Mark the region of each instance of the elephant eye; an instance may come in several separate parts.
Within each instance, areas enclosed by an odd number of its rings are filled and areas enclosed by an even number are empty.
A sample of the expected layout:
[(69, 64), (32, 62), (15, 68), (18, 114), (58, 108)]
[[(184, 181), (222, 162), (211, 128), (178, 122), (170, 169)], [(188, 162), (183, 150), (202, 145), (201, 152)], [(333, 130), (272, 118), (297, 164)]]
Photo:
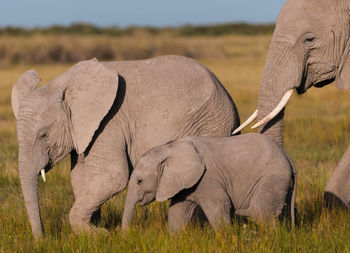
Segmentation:
[(142, 179), (138, 179), (137, 182), (138, 186), (139, 185), (142, 183)]
[(313, 37), (309, 37), (311, 38), (305, 38), (304, 42), (312, 42), (316, 39)]
[(303, 39), (303, 42), (309, 44), (315, 41), (316, 39), (316, 37), (312, 34), (309, 33), (305, 35)]
[(47, 138), (47, 133), (45, 132), (41, 134), (40, 134), (39, 138), (42, 140)]

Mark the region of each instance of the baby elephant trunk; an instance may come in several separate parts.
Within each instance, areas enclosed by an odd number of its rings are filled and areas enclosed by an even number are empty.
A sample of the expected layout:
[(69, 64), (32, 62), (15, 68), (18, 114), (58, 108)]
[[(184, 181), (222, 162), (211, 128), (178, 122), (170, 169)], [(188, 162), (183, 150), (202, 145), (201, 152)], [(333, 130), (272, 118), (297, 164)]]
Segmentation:
[(133, 186), (131, 184), (129, 187), (127, 196), (124, 208), (124, 211), (122, 219), (122, 228), (124, 231), (129, 227), (132, 220), (133, 213), (136, 205), (139, 200), (137, 192), (135, 187), (131, 187)]

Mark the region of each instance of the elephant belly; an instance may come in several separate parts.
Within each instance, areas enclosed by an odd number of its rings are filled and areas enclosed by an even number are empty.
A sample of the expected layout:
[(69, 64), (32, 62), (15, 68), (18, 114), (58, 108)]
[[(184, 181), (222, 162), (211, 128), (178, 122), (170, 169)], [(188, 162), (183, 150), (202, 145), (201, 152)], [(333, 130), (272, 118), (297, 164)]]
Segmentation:
[(133, 162), (146, 151), (156, 146), (165, 144), (172, 141), (188, 136), (230, 136), (235, 123), (232, 111), (230, 112), (229, 108), (221, 114), (205, 106), (204, 106), (198, 110), (189, 113), (188, 111), (182, 112), (174, 111), (169, 108), (149, 114), (147, 118), (139, 123), (136, 129), (133, 141), (133, 145), (130, 156)]

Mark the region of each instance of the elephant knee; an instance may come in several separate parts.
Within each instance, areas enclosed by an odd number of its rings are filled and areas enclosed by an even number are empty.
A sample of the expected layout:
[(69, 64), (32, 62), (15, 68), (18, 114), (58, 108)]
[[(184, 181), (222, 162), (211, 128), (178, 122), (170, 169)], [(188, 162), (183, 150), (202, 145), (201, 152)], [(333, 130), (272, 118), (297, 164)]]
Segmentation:
[(179, 231), (185, 227), (186, 223), (183, 219), (179, 219), (178, 215), (170, 214), (168, 214), (168, 231), (174, 233)]

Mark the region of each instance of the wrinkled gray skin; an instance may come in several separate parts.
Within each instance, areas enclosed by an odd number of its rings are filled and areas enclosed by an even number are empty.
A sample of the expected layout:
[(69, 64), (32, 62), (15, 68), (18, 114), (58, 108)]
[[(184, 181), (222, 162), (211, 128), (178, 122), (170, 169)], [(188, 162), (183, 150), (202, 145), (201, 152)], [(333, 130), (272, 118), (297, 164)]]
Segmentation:
[(229, 136), (239, 123), (239, 118), (235, 105), (216, 77), (206, 68), (194, 60), (178, 56), (164, 56), (146, 60), (103, 63), (93, 60), (81, 62), (42, 87), (34, 88), (40, 80), (34, 70), (25, 72), (13, 89), (12, 96), (13, 109), (16, 116), (19, 147), (19, 174), (27, 211), (30, 219), (33, 235), (37, 237), (43, 234), (43, 230), (38, 201), (38, 175), (42, 169), (48, 170), (71, 153), (71, 180), (75, 197), (75, 201), (69, 216), (71, 225), (75, 231), (93, 229), (92, 221), (98, 220), (101, 204), (126, 187), (132, 165), (138, 157), (148, 149), (188, 135)]
[[(287, 0), (279, 15), (268, 53), (259, 92), (258, 103), (258, 121), (270, 113), (280, 100), (285, 92), (290, 89), (296, 89), (301, 94), (307, 91), (311, 86), (322, 87), (334, 81), (337, 88), (346, 89), (350, 88), (350, 61), (349, 57), (350, 41), (350, 0)], [(348, 149), (340, 163), (336, 168), (326, 188), (325, 198), (328, 204), (334, 201), (350, 206), (350, 149)], [(272, 137), (279, 144), (283, 145), (283, 111), (272, 120), (264, 126), (260, 128), (260, 132)]]
[[(130, 179), (127, 197), (122, 222), (123, 229), (127, 228), (130, 224), (137, 201), (141, 206), (146, 205), (155, 200), (162, 201), (172, 198), (168, 215), (169, 231), (176, 231), (189, 223), (196, 207), (200, 206), (204, 212), (213, 228), (217, 229), (221, 222), (230, 223), (233, 211), (236, 215), (248, 216), (259, 222), (278, 217), (282, 214), (290, 213), (293, 225), (294, 221), (295, 188), (296, 174), (293, 167), (284, 151), (269, 137), (258, 134), (247, 134), (233, 137), (188, 137), (152, 149), (144, 154), (137, 163)], [(287, 202), (286, 210), (282, 209)]]

